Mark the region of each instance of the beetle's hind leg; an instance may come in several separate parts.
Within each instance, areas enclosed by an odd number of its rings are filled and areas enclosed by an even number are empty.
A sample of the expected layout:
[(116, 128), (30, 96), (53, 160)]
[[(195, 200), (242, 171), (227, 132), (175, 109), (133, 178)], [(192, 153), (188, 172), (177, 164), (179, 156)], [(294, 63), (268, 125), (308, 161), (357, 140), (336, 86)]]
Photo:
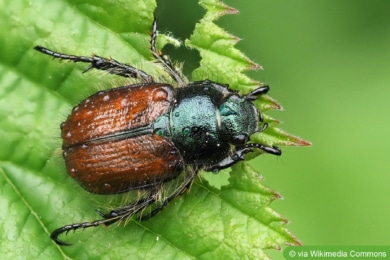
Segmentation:
[[(101, 225), (108, 226), (115, 223), (132, 216), (138, 215), (138, 220), (143, 221), (152, 217), (162, 210), (170, 201), (182, 194), (191, 187), (198, 170), (192, 170), (185, 178), (171, 193), (160, 202), (159, 202), (159, 195), (162, 186), (159, 185), (152, 189), (150, 189), (147, 196), (126, 206), (115, 209), (106, 214), (98, 210), (98, 213), (103, 219), (90, 222), (77, 223), (64, 226), (55, 230), (51, 234), (51, 238), (57, 245), (66, 246), (72, 245), (59, 239), (59, 236), (64, 233), (66, 234), (70, 231), (74, 231), (80, 229), (84, 229), (92, 227), (96, 227)], [(147, 214), (143, 215), (142, 213), (146, 208), (158, 202), (160, 203)]]
[(34, 49), (40, 52), (58, 59), (71, 61), (76, 62), (91, 63), (83, 72), (84, 73), (94, 68), (95, 69), (106, 71), (111, 74), (119, 75), (123, 77), (140, 79), (145, 82), (153, 82), (153, 78), (145, 72), (127, 64), (121, 63), (113, 59), (109, 59), (101, 57), (96, 55), (90, 56), (78, 56), (59, 53), (46, 48), (41, 46), (35, 46)]
[(98, 214), (104, 218), (102, 219), (90, 222), (77, 223), (64, 226), (53, 231), (50, 236), (53, 241), (57, 244), (61, 246), (67, 246), (72, 245), (63, 241), (58, 238), (61, 234), (65, 233), (66, 234), (70, 231), (74, 231), (80, 229), (84, 229), (92, 227), (96, 227), (101, 225), (108, 226), (115, 223), (141, 212), (146, 208), (155, 203), (158, 197), (157, 193), (155, 189), (152, 189), (146, 197), (136, 202), (130, 204), (124, 207), (110, 211), (107, 215), (98, 210)]
[(156, 19), (154, 19), (152, 27), (152, 31), (150, 43), (151, 45), (151, 51), (153, 56), (164, 68), (169, 74), (173, 80), (177, 82), (179, 86), (184, 86), (187, 84), (186, 81), (181, 74), (174, 66), (169, 58), (169, 57), (162, 55), (162, 53), (156, 50), (156, 42), (158, 33), (157, 28), (157, 24)]
[[(108, 222), (110, 222), (110, 220), (104, 219), (100, 220), (99, 220), (91, 222), (87, 222), (72, 224), (64, 226), (53, 231), (50, 236), (53, 241), (58, 245), (63, 246), (68, 246), (72, 245), (63, 241), (58, 238), (62, 233), (67, 233), (72, 230), (83, 229), (85, 229), (91, 227), (96, 227), (100, 225), (104, 225)], [(118, 219), (114, 221), (118, 221), (120, 219)], [(115, 222), (109, 223), (111, 224)]]
[(163, 199), (161, 203), (149, 213), (145, 215), (140, 215), (138, 219), (141, 221), (145, 221), (149, 219), (158, 213), (163, 209), (164, 209), (167, 204), (171, 201), (177, 197), (181, 195), (186, 191), (190, 189), (194, 180), (196, 175), (197, 175), (198, 170), (192, 170), (185, 178), (183, 181), (173, 192)]
[[(135, 202), (133, 202), (128, 205), (112, 210), (108, 213), (104, 213), (97, 209), (97, 213), (105, 219), (107, 220), (119, 218), (122, 219), (129, 217), (133, 215), (141, 212), (148, 207), (154, 203), (158, 200), (159, 188), (155, 187), (149, 191), (148, 196), (139, 200)], [(107, 224), (109, 225), (116, 222), (115, 220), (114, 222)]]

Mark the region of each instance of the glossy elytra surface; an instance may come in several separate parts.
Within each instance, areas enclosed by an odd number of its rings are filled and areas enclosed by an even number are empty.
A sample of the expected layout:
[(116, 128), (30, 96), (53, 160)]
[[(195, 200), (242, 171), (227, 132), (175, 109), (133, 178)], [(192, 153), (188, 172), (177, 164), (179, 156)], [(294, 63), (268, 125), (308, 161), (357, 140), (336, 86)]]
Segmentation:
[(153, 134), (152, 123), (161, 115), (169, 112), (173, 97), (173, 89), (170, 85), (158, 84), (138, 84), (99, 92), (89, 97), (74, 108), (71, 114), (62, 125), (63, 153), (69, 174), (87, 190), (94, 193), (105, 194), (120, 193), (132, 189), (145, 188), (175, 177), (182, 171), (183, 160), (177, 148), (168, 140), (158, 135)]

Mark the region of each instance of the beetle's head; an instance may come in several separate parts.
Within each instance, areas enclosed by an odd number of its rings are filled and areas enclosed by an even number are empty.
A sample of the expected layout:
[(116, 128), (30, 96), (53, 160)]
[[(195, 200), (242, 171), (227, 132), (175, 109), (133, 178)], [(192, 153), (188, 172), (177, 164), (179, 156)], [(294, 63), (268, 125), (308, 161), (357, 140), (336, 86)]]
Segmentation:
[(221, 123), (222, 135), (225, 140), (230, 143), (236, 145), (243, 145), (249, 141), (250, 136), (254, 133), (258, 131), (259, 117), (259, 112), (252, 102), (244, 97), (241, 97), (237, 95), (232, 95), (226, 99), (224, 103), (221, 104), (219, 108)]

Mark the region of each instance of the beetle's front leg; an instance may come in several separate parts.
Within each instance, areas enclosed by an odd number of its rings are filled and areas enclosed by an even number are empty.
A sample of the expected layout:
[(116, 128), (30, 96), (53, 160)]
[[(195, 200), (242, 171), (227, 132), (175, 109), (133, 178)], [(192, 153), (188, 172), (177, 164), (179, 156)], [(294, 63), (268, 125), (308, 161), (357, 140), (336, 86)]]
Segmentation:
[(205, 167), (204, 169), (205, 171), (216, 172), (223, 169), (227, 168), (233, 165), (239, 161), (244, 160), (245, 158), (245, 154), (254, 151), (250, 148), (246, 147), (242, 147), (242, 148), (237, 150), (231, 155), (229, 155), (217, 163), (213, 165)]
[(205, 171), (216, 172), (218, 171), (229, 167), (240, 161), (245, 159), (245, 154), (246, 154), (253, 151), (252, 147), (253, 148), (257, 148), (260, 149), (265, 152), (268, 153), (279, 156), (281, 155), (281, 151), (278, 147), (274, 146), (272, 146), (272, 147), (261, 144), (254, 143), (250, 143), (236, 149), (232, 155), (229, 155), (217, 163), (213, 165), (205, 167), (204, 169)]

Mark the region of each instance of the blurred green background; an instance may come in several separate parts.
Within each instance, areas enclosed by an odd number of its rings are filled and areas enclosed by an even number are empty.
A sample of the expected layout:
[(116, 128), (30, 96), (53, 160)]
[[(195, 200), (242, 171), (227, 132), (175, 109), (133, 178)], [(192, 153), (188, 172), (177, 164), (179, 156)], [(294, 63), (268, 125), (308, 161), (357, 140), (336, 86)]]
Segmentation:
[[(390, 165), (387, 148), (390, 142), (389, 126), (390, 98), (390, 1), (340, 0), (296, 0), (292, 1), (276, 0), (254, 0), (240, 1), (226, 0), (225, 3), (239, 10), (239, 15), (222, 17), (217, 23), (233, 34), (243, 39), (236, 46), (252, 59), (264, 67), (264, 71), (247, 73), (253, 77), (271, 86), (271, 95), (281, 103), (286, 110), (270, 112), (274, 116), (283, 121), (281, 128), (312, 142), (311, 148), (283, 147), (283, 157), (260, 156), (253, 163), (266, 176), (265, 184), (279, 192), (285, 199), (273, 202), (273, 207), (290, 221), (288, 228), (306, 245), (390, 245)], [(183, 39), (190, 34), (194, 21), (202, 16), (203, 10), (196, 6), (196, 1), (160, 1), (157, 12), (160, 22), (160, 27), (172, 32)], [(197, 55), (173, 50), (172, 55), (181, 60), (185, 54), (186, 69), (196, 67)], [(186, 58), (193, 55), (193, 59)]]

